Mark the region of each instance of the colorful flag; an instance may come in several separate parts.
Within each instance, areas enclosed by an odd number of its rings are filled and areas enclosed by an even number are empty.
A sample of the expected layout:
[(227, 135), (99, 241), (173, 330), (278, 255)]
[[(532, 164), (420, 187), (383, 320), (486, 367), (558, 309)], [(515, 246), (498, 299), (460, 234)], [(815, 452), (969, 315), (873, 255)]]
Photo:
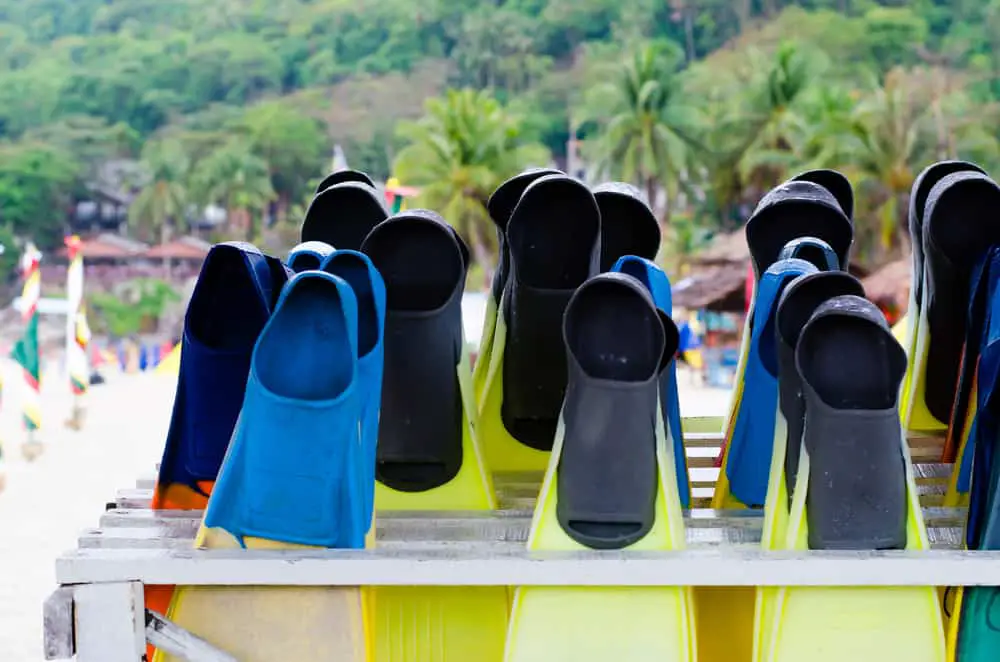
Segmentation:
[(71, 390), (75, 397), (82, 396), (87, 390), (89, 382), (89, 370), (87, 350), (90, 339), (90, 331), (87, 323), (85, 307), (83, 303), (84, 271), (81, 239), (74, 235), (64, 239), (70, 261), (67, 273), (67, 321), (66, 344), (66, 364), (69, 377)]
[(39, 429), (41, 425), (40, 388), (40, 358), (38, 340), (38, 304), (40, 296), (40, 275), (39, 266), (41, 255), (33, 244), (29, 242), (22, 257), (21, 266), (24, 283), (21, 300), (22, 318), (25, 323), (24, 331), (11, 353), (12, 358), (21, 366), (27, 389), (23, 403), (23, 421), (26, 429), (30, 432)]

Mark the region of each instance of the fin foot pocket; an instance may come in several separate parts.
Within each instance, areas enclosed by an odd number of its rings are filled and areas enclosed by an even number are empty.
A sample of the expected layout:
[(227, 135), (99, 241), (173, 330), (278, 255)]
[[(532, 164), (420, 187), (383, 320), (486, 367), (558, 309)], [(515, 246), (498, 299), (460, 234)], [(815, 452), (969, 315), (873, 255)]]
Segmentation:
[(557, 518), (567, 535), (579, 543), (596, 549), (622, 549), (642, 539), (653, 527), (658, 486), (657, 443), (659, 372), (676, 350), (677, 336), (673, 323), (670, 347), (663, 321), (645, 289), (633, 278), (619, 274), (605, 274), (584, 284), (567, 307), (564, 325), (569, 367), (567, 394), (562, 416), (565, 428), (557, 472)]
[(594, 187), (593, 194), (600, 210), (601, 222), (601, 249), (600, 272), (609, 272), (620, 258), (630, 255), (652, 260), (656, 257), (661, 241), (661, 232), (657, 219), (637, 188), (633, 185), (621, 182), (607, 182)]
[(990, 247), (1000, 244), (1000, 224), (995, 217), (1000, 203), (1000, 187), (986, 175), (972, 171), (961, 171), (944, 176), (929, 192), (924, 214), (923, 247), (926, 275), (925, 308), (929, 343), (924, 364), (924, 398), (928, 412), (941, 423), (948, 423), (953, 406), (968, 318), (972, 269)]
[(864, 296), (863, 287), (857, 279), (846, 272), (834, 271), (823, 271), (798, 277), (787, 285), (779, 300), (776, 318), (778, 337), (779, 406), (786, 422), (786, 450), (784, 462), (785, 481), (789, 499), (793, 496), (798, 466), (805, 412), (805, 402), (802, 395), (802, 382), (795, 364), (795, 350), (802, 330), (815, 311), (823, 302), (840, 295)]
[(314, 197), (305, 214), (300, 234), (302, 242), (320, 241), (338, 249), (359, 250), (368, 233), (379, 223), (385, 220), (388, 216), (382, 201), (373, 187), (361, 181), (347, 180), (335, 184), (318, 192)]
[[(257, 342), (242, 411), (227, 458), (206, 511), (205, 526), (222, 528), (241, 541), (246, 535), (281, 542), (327, 547), (361, 547), (370, 517), (361, 512), (362, 486), (347, 479), (360, 466), (359, 405), (357, 382), (357, 317), (355, 297), (348, 283), (324, 272), (312, 271), (295, 276), (285, 288), (275, 312)], [(302, 503), (316, 504), (304, 511)]]
[(907, 543), (907, 476), (897, 404), (898, 391), (906, 366), (906, 354), (891, 335), (883, 316), (873, 304), (859, 297), (847, 295), (834, 298), (820, 305), (801, 333), (796, 355), (806, 403), (803, 445), (811, 460), (806, 504), (810, 549), (904, 549)]
[(566, 361), (561, 329), (562, 315), (575, 289), (599, 270), (600, 214), (594, 195), (579, 181), (560, 175), (548, 175), (537, 179), (526, 188), (512, 214), (507, 227), (507, 245), (510, 256), (510, 271), (505, 290), (503, 315), (507, 331), (503, 362), (501, 417), (506, 428), (514, 438), (530, 448), (546, 451), (551, 450), (559, 411), (566, 390)]
[(405, 492), (420, 492), (443, 486), (457, 475), (463, 464), (463, 404), (456, 370), (463, 350), (461, 300), (467, 268), (467, 253), (458, 235), (435, 214), (416, 210), (398, 214), (378, 226), (365, 241), (363, 249), (384, 278), (386, 290), (385, 363), (375, 477), (386, 486)]

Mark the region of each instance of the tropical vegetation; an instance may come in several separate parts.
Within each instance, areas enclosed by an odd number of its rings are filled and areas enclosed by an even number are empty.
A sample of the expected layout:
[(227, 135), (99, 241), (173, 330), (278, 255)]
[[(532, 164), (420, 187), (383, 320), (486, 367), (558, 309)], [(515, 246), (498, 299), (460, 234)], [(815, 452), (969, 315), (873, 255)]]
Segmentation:
[(712, 232), (737, 227), (767, 187), (806, 167), (836, 167), (856, 182), (860, 257), (877, 263), (905, 249), (904, 209), (912, 178), (929, 160), (966, 157), (995, 170), (1000, 163), (1000, 0), (363, 0), (0, 0), (0, 233), (57, 247), (73, 202), (84, 197), (104, 163), (121, 160), (141, 162), (143, 175), (131, 186), (130, 231), (153, 241), (186, 231), (194, 213), (212, 204), (227, 211), (227, 235), (253, 239), (270, 229), (290, 235), (317, 181), (330, 168), (334, 145), (341, 145), (351, 166), (422, 188), (420, 203), (437, 208), (467, 237), (481, 266), (489, 268), (494, 238), (482, 204), (495, 185), (525, 165), (585, 166), (587, 177), (630, 180), (650, 196), (676, 251), (692, 251)]

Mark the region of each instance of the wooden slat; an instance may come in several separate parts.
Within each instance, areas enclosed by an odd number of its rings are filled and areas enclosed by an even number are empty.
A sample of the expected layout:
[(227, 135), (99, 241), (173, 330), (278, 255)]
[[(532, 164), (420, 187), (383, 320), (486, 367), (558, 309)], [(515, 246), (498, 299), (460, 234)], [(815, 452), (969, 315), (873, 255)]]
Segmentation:
[(56, 560), (56, 579), (62, 584), (138, 581), (148, 584), (214, 585), (303, 585), (322, 586), (393, 585), (480, 586), (484, 585), (613, 586), (1000, 586), (1000, 552), (937, 550), (921, 552), (769, 552), (751, 549), (722, 547), (671, 552), (565, 552), (531, 553), (521, 548), (509, 551), (429, 552), (406, 552), (399, 550), (301, 550), (289, 551), (235, 550), (77, 550)]

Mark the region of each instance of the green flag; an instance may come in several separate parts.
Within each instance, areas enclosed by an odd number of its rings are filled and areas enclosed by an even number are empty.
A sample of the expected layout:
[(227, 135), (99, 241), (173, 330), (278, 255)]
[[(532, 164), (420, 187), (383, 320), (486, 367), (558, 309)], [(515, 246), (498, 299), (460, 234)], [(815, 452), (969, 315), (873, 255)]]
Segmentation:
[(38, 313), (36, 312), (29, 320), (22, 336), (15, 345), (10, 356), (24, 369), (26, 376), (30, 376), (34, 380), (36, 387), (40, 378), (40, 366), (38, 342)]
[(35, 314), (29, 319), (23, 335), (17, 342), (11, 353), (11, 357), (23, 368), (24, 378), (29, 390), (23, 404), (23, 419), (26, 429), (30, 431), (39, 429), (41, 424), (40, 413), (39, 385), (40, 381), (40, 359), (38, 341), (38, 320), (39, 316), (36, 309)]

